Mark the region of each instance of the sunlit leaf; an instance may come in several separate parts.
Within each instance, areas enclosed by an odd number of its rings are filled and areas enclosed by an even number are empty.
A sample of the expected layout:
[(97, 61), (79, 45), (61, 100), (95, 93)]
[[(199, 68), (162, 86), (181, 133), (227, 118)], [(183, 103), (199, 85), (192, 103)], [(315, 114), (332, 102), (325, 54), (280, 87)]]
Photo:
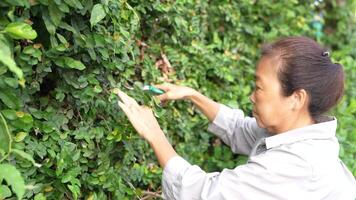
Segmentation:
[(8, 164), (0, 164), (0, 180), (4, 179), (5, 180), (7, 184), (11, 186), (12, 190), (16, 195), (18, 199), (22, 199), (25, 192), (25, 184), (20, 172), (12, 165)]
[(10, 189), (5, 185), (0, 185), (0, 199), (4, 199), (11, 196), (12, 194)]
[(3, 152), (9, 153), (11, 150), (11, 145), (12, 141), (10, 132), (7, 125), (6, 121), (2, 114), (0, 112), (0, 150), (1, 148)]
[(32, 40), (36, 38), (37, 36), (37, 35), (36, 31), (32, 29), (32, 28), (29, 24), (22, 22), (14, 22), (7, 25), (4, 30), (8, 35), (14, 39), (28, 39)]
[(23, 77), (23, 73), (21, 69), (17, 66), (12, 56), (12, 52), (10, 48), (12, 47), (12, 44), (7, 40), (3, 34), (0, 34), (0, 62), (1, 62), (8, 67), (9, 70), (16, 74), (19, 79), (22, 79)]
[(105, 18), (106, 14), (102, 4), (95, 4), (91, 12), (90, 23), (92, 27), (103, 19)]
[(41, 167), (41, 165), (35, 162), (35, 161), (31, 155), (21, 150), (17, 149), (12, 149), (11, 152), (12, 152), (29, 161), (35, 166), (37, 167)]

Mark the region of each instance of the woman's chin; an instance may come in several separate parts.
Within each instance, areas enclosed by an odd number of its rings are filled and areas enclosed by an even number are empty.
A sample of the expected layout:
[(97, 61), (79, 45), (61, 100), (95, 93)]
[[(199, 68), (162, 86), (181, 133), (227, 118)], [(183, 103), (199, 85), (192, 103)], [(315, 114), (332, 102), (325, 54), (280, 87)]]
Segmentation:
[(262, 124), (257, 121), (259, 120), (256, 120), (258, 127), (263, 128), (264, 128)]

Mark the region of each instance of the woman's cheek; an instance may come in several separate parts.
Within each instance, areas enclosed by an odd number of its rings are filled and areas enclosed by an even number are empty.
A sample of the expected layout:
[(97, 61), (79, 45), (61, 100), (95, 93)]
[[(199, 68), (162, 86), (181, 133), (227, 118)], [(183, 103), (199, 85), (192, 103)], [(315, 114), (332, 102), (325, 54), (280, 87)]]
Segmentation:
[(268, 111), (268, 107), (265, 106), (268, 106), (264, 104), (266, 104), (266, 101), (264, 101), (263, 96), (258, 92), (256, 92), (255, 97), (255, 104), (253, 109), (254, 113), (253, 114), (259, 127), (261, 128), (265, 128), (265, 123), (266, 115), (265, 117), (266, 111), (267, 109)]
[(260, 125), (261, 128), (261, 125), (264, 129), (269, 123), (269, 121), (271, 117), (269, 113), (271, 112), (270, 108), (268, 104), (262, 103), (261, 105), (260, 103), (256, 110), (257, 114), (257, 119)]

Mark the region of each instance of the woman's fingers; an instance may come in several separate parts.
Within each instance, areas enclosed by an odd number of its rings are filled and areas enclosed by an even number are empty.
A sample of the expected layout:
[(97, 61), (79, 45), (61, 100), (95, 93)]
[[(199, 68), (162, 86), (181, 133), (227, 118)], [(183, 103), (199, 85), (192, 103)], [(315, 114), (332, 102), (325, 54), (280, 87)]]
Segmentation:
[(118, 106), (122, 109), (125, 114), (132, 125), (141, 136), (147, 140), (148, 139), (153, 137), (153, 134), (156, 134), (157, 132), (161, 132), (161, 129), (157, 121), (151, 108), (146, 106), (142, 106), (138, 105), (136, 101), (127, 95), (123, 92), (120, 91), (118, 95), (122, 99), (118, 101)]
[(120, 90), (118, 91), (118, 95), (124, 104), (129, 105), (134, 105), (139, 106), (137, 102), (132, 98), (125, 93)]
[(168, 102), (168, 100), (163, 100), (162, 102), (161, 100), (160, 106), (166, 106)]
[(120, 107), (124, 112), (127, 116), (131, 114), (130, 111), (130, 110), (127, 105), (126, 106), (123, 102), (119, 101), (118, 102), (119, 107)]
[(162, 102), (163, 101), (169, 100), (169, 96), (168, 93), (165, 93), (161, 95), (157, 95), (156, 98)]
[(172, 67), (166, 55), (164, 54), (162, 54), (162, 58), (164, 63), (168, 68), (172, 68)]
[(118, 103), (120, 107), (124, 112), (127, 117), (133, 126), (136, 128), (137, 120), (140, 118), (136, 116), (140, 116), (140, 107), (133, 105), (132, 104), (127, 106), (123, 102), (119, 101)]
[(155, 87), (163, 90), (166, 91), (166, 92), (170, 90), (170, 87), (171, 85), (167, 83), (165, 84), (152, 85)]
[[(152, 109), (146, 106), (137, 106), (132, 104), (128, 105), (120, 101), (117, 102), (119, 106), (124, 112), (131, 123), (132, 125), (136, 130), (142, 137), (146, 138), (146, 136), (151, 130), (150, 126), (154, 125), (154, 122), (157, 123), (157, 121), (154, 121), (155, 119), (152, 112)], [(159, 128), (159, 124), (158, 126), (157, 130)]]

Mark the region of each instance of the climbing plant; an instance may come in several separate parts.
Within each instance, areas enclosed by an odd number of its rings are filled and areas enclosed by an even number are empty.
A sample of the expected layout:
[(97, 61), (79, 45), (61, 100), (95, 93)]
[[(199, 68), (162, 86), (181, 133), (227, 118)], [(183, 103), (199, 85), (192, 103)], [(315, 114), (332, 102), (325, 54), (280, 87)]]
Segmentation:
[[(259, 54), (259, 49), (262, 44), (284, 36), (305, 35), (315, 39), (334, 50), (331, 55), (334, 60), (343, 64), (346, 71), (347, 90), (344, 100), (333, 112), (339, 120), (338, 136), (342, 144), (340, 153), (347, 166), (356, 174), (355, 154), (356, 150), (355, 116), (356, 110), (354, 79), (355, 75), (355, 26), (354, 15), (356, 7), (354, 1), (330, 1), (316, 5), (311, 1), (290, 0), (274, 2), (263, 0), (222, 1), (184, 0), (178, 1), (134, 0), (4, 0), (0, 2), (0, 199), (23, 199), (143, 199), (160, 197), (162, 171), (147, 143), (139, 137), (117, 105), (116, 88), (120, 88), (142, 103), (152, 107), (162, 128), (180, 155), (208, 171), (232, 168), (245, 162), (246, 158), (232, 154), (229, 148), (207, 131), (208, 122), (190, 102), (183, 101), (171, 102), (164, 107), (155, 100), (152, 95), (141, 90), (143, 84), (169, 82), (193, 87), (213, 99), (230, 106), (242, 108), (248, 116), (252, 110), (248, 97), (252, 90), (254, 70)], [(169, 59), (171, 66), (162, 65), (163, 59)], [(315, 27), (315, 15), (320, 14), (318, 20), (319, 25)]]

